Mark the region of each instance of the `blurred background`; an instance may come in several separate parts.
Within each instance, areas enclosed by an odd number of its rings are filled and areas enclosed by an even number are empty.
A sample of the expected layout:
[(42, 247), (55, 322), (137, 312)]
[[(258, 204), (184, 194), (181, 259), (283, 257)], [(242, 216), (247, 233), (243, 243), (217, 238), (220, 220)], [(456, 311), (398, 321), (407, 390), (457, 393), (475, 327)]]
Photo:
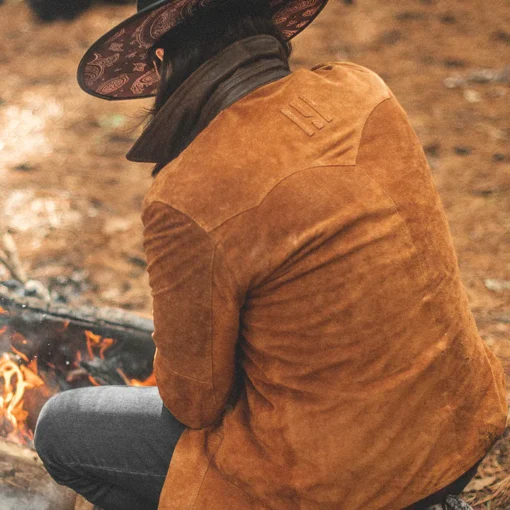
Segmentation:
[[(32, 279), (42, 282), (54, 300), (70, 305), (115, 306), (150, 316), (151, 302), (142, 244), (140, 213), (142, 199), (151, 182), (151, 165), (129, 163), (124, 156), (139, 134), (149, 100), (106, 102), (84, 94), (76, 83), (76, 69), (81, 56), (94, 40), (135, 11), (134, 1), (96, 2), (89, 0), (0, 0), (0, 231), (8, 231), (15, 242), (23, 270)], [(422, 143), (447, 214), (463, 280), (481, 334), (510, 372), (510, 0), (332, 0), (313, 24), (294, 40), (293, 68), (312, 66), (329, 61), (351, 61), (372, 69), (384, 79), (404, 107)], [(467, 495), (479, 508), (510, 509), (510, 457), (508, 436), (497, 445)], [(10, 272), (0, 263), (0, 281), (15, 287)]]

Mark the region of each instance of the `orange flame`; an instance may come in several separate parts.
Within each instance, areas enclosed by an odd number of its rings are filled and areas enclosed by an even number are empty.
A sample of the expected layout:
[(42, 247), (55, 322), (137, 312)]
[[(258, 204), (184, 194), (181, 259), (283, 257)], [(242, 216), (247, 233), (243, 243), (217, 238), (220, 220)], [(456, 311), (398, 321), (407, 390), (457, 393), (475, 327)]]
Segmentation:
[(99, 335), (93, 333), (93, 332), (86, 330), (85, 332), (87, 349), (90, 361), (95, 357), (93, 349), (99, 349), (99, 357), (104, 360), (104, 352), (116, 342), (110, 338), (103, 338)]
[(127, 386), (135, 386), (139, 387), (144, 386), (157, 386), (155, 374), (153, 371), (148, 378), (142, 381), (137, 379), (129, 379), (121, 368), (117, 368), (116, 371), (121, 376)]
[(2, 414), (12, 426), (13, 430), (6, 438), (16, 441), (18, 435), (32, 439), (32, 435), (25, 423), (28, 413), (23, 407), (23, 398), (26, 390), (40, 386), (44, 384), (43, 380), (34, 372), (25, 366), (16, 364), (6, 352), (0, 359), (0, 380), (3, 380), (3, 390), (0, 396), (0, 410)]
[(94, 377), (93, 376), (89, 374), (88, 377), (89, 381), (95, 386), (100, 386), (100, 383), (96, 381)]
[[(33, 433), (28, 424), (27, 419), (30, 414), (30, 409), (27, 410), (26, 391), (34, 388), (43, 387), (37, 392), (43, 392), (38, 397), (47, 398), (54, 392), (39, 375), (37, 357), (30, 358), (23, 352), (11, 345), (12, 352), (0, 355), (0, 429), (2, 434), (7, 433), (7, 440), (23, 444), (29, 443), (33, 438)], [(76, 351), (75, 359), (72, 366), (77, 368), (71, 369), (68, 374), (70, 382), (73, 378), (86, 376), (92, 385), (97, 386), (102, 384), (80, 367), (80, 363), (86, 355), (91, 360), (97, 357), (105, 360), (105, 353), (116, 341), (111, 338), (105, 338), (87, 330), (85, 334), (85, 347)], [(144, 381), (129, 378), (119, 367), (117, 371), (127, 386), (155, 386), (156, 382), (154, 372)], [(11, 335), (11, 341), (18, 346), (25, 345), (30, 342), (22, 335), (14, 330)], [(57, 371), (57, 366), (48, 360), (45, 366)], [(66, 321), (58, 332), (62, 332), (69, 326), (69, 321)], [(0, 336), (7, 331), (7, 326), (0, 328)], [(0, 314), (8, 313), (0, 307)], [(30, 407), (31, 399), (27, 401)]]
[(65, 331), (68, 327), (70, 323), (70, 320), (65, 320), (62, 326), (62, 328), (58, 329), (56, 330), (61, 333)]
[(16, 353), (20, 358), (27, 362), (29, 362), (29, 360), (27, 356), (23, 353), (17, 349), (13, 346), (11, 346), (12, 351)]

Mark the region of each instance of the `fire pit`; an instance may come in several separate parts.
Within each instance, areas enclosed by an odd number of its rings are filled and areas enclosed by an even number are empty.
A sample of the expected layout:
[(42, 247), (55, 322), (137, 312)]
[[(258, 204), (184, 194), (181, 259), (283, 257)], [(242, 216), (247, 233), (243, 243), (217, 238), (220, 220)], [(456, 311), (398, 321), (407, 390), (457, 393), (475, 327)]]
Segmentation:
[(48, 398), (60, 391), (86, 386), (112, 384), (141, 385), (153, 385), (152, 364), (155, 349), (151, 336), (153, 329), (152, 321), (121, 310), (93, 308), (79, 308), (75, 309), (30, 298), (14, 296), (0, 287), (0, 436), (16, 443), (32, 446), (33, 432), (39, 411)]
[(146, 386), (155, 385), (152, 365), (155, 348), (152, 338), (153, 324), (151, 320), (121, 310), (101, 308), (73, 308), (32, 298), (16, 296), (0, 286), (0, 509), (5, 510), (31, 508), (35, 510), (52, 510), (74, 508), (74, 493), (54, 484), (45, 473), (33, 449), (34, 428), (42, 406), (53, 394), (70, 389), (95, 385), (113, 384)]

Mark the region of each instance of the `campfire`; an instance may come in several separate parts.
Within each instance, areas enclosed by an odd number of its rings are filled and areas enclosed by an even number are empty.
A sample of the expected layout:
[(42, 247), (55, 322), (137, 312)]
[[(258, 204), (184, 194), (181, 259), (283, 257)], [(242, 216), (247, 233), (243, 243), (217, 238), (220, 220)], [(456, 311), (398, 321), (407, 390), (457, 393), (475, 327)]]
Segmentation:
[(133, 385), (155, 385), (152, 369), (154, 347), (151, 337), (152, 321), (119, 310), (83, 308), (76, 309), (50, 304), (34, 299), (13, 296), (0, 289), (0, 436), (9, 441), (32, 447), (35, 424), (41, 408), (52, 395), (64, 390), (94, 385), (114, 384)]
[(87, 502), (65, 487), (58, 485), (50, 478), (33, 448), (35, 426), (42, 407), (49, 398), (61, 391), (88, 386), (113, 384), (147, 386), (156, 384), (152, 366), (155, 349), (152, 339), (153, 321), (118, 309), (67, 306), (52, 297), (47, 288), (38, 281), (28, 279), (21, 265), (12, 236), (0, 230), (0, 261), (10, 273), (13, 280), (0, 282), (0, 509), (5, 510), (18, 510), (23, 507), (41, 510), (83, 510), (92, 508)]

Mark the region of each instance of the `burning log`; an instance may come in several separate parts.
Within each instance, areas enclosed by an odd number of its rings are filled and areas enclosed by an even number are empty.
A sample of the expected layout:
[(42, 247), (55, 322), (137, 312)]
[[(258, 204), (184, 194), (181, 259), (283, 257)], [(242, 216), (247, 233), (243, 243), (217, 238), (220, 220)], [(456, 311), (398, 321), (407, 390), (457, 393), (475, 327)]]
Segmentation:
[(152, 366), (155, 348), (152, 338), (153, 325), (152, 321), (121, 310), (85, 307), (77, 309), (33, 298), (13, 295), (0, 286), (0, 435), (16, 442), (31, 445), (35, 424), (41, 408), (51, 395), (64, 390), (86, 386), (111, 384), (132, 385), (155, 385)]
[(70, 358), (71, 351), (84, 351), (85, 356), (82, 365), (88, 365), (97, 375), (112, 379), (102, 383), (125, 384), (126, 380), (113, 369), (113, 360), (128, 378), (145, 379), (152, 373), (152, 362), (155, 349), (152, 339), (153, 321), (118, 309), (84, 307), (74, 309), (54, 303), (47, 303), (34, 298), (14, 296), (0, 287), (0, 325), (0, 333), (4, 330), (0, 340), (0, 352), (10, 351), (8, 342), (20, 353), (32, 360), (37, 353), (38, 364), (63, 364), (66, 372), (70, 369), (69, 365), (75, 360)]
[(26, 447), (6, 442), (0, 439), (0, 509), (5, 510), (35, 509), (40, 510), (71, 510), (75, 509), (76, 495), (72, 490), (55, 483), (47, 473), (36, 453), (32, 450)]

